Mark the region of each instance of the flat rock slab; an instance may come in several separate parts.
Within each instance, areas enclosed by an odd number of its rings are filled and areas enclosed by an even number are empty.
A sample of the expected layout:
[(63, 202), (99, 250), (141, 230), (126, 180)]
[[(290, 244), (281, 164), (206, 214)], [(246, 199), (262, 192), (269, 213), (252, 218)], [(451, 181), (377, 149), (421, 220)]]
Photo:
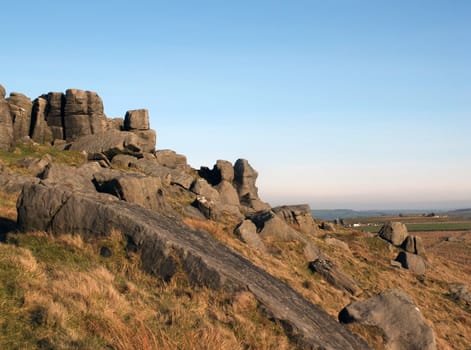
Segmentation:
[(32, 230), (43, 230), (58, 234), (70, 232), (79, 233), (88, 238), (110, 234), (111, 229), (118, 229), (140, 249), (143, 269), (164, 279), (169, 280), (180, 266), (194, 285), (202, 285), (217, 289), (223, 289), (232, 291), (247, 290), (252, 292), (271, 318), (281, 323), (289, 336), (302, 348), (321, 349), (369, 349), (368, 345), (335, 320), (319, 307), (309, 302), (285, 283), (275, 278), (218, 241), (205, 232), (191, 229), (173, 218), (164, 216), (133, 204), (118, 200), (108, 195), (73, 191), (65, 187), (40, 183), (25, 185), (18, 201), (18, 225), (23, 231)]

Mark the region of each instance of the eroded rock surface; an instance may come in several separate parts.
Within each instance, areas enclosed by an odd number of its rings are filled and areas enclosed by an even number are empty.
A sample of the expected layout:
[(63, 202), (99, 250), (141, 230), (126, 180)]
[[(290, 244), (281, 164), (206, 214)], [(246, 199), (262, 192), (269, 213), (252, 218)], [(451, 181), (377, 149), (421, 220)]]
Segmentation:
[(344, 323), (357, 322), (379, 327), (383, 330), (387, 337), (387, 348), (391, 350), (435, 350), (436, 346), (435, 339), (432, 328), (427, 324), (419, 309), (413, 302), (408, 295), (399, 290), (393, 289), (389, 289), (381, 293), (376, 296), (363, 301), (353, 302), (342, 310), (339, 315), (339, 320)]
[(140, 250), (143, 269), (169, 281), (180, 266), (193, 284), (234, 291), (247, 290), (253, 293), (269, 316), (282, 324), (290, 337), (302, 347), (308, 347), (316, 349), (369, 349), (368, 345), (337, 322), (319, 307), (309, 302), (287, 285), (254, 265), (204, 232), (191, 229), (175, 220), (139, 206), (119, 200), (112, 196), (88, 192), (75, 191), (60, 185), (55, 186), (42, 183), (25, 185), (18, 201), (18, 224), (21, 230), (43, 230), (57, 234), (75, 232), (89, 238), (111, 234), (111, 230), (118, 229)]
[(406, 225), (402, 223), (398, 222), (388, 222), (380, 229), (379, 234), (380, 237), (388, 241), (396, 246), (401, 246), (407, 237), (408, 235), (408, 231)]

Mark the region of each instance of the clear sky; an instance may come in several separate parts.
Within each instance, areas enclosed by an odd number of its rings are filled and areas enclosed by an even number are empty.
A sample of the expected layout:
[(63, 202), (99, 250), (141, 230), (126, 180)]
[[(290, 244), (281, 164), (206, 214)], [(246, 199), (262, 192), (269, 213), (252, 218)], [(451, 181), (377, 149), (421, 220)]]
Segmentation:
[(103, 98), (107, 117), (123, 116), (128, 109), (149, 108), (152, 127), (158, 132), (158, 149), (170, 148), (186, 155), (192, 166), (213, 165), (217, 159), (235, 160), (246, 157), (259, 172), (258, 185), (261, 197), (272, 204), (309, 203), (314, 208), (350, 208), (361, 209), (471, 207), (471, 0), (389, 0), (179, 1), (62, 1), (5, 1), (0, 7), (1, 52), (0, 59), (0, 82), (9, 91), (22, 92), (33, 98), (45, 92), (78, 88), (96, 91)]

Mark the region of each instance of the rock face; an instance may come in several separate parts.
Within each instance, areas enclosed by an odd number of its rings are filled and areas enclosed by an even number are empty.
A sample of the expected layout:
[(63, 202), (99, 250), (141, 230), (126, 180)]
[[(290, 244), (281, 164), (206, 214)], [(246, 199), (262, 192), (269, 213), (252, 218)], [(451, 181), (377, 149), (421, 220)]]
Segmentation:
[(33, 102), (33, 106), (31, 118), (31, 132), (30, 130), (31, 138), (36, 142), (42, 144), (49, 144), (53, 142), (53, 133), (51, 129), (47, 123), (46, 116), (47, 100), (40, 97)]
[(93, 92), (74, 89), (67, 89), (65, 96), (64, 116), (63, 121), (64, 121), (65, 139), (68, 141), (72, 141), (82, 136), (104, 132), (107, 124), (103, 109), (103, 103), (101, 99), (97, 94)]
[(431, 327), (426, 322), (418, 308), (406, 294), (398, 290), (390, 289), (383, 292), (376, 296), (366, 300), (352, 303), (343, 309), (339, 315), (339, 320), (344, 323), (357, 322), (379, 327), (383, 330), (387, 337), (387, 348), (393, 350), (436, 350), (436, 345), (434, 335)]
[(419, 255), (424, 256), (425, 254), (425, 249), (421, 238), (417, 236), (407, 236), (407, 237), (403, 244), (403, 248), (408, 252)]
[(186, 156), (179, 154), (172, 150), (159, 150), (154, 153), (154, 154), (158, 163), (169, 168), (173, 169), (186, 168), (188, 165)]
[(414, 273), (418, 275), (423, 275), (426, 271), (426, 267), (424, 259), (421, 256), (414, 254), (406, 252), (400, 252), (396, 259), (396, 261), (400, 262), (403, 268), (409, 269), (410, 270)]
[(270, 207), (268, 205), (260, 200), (258, 196), (258, 190), (255, 185), (258, 174), (245, 159), (238, 159), (234, 165), (234, 185), (238, 192), (239, 198), (241, 204), (253, 209), (257, 211), (262, 210), (268, 209)]
[(313, 271), (319, 273), (325, 280), (338, 289), (344, 290), (353, 295), (359, 295), (361, 292), (361, 290), (355, 281), (344, 273), (337, 269), (331, 261), (323, 258), (319, 258), (309, 263), (309, 268)]
[(64, 115), (65, 95), (60, 92), (51, 92), (46, 95), (42, 96), (47, 100), (46, 115), (47, 123), (50, 128), (53, 135), (53, 139), (65, 139), (64, 126)]
[(8, 103), (4, 98), (5, 92), (4, 88), (0, 84), (0, 150), (7, 151), (12, 147), (14, 139), (13, 136), (13, 124), (11, 114), (10, 107)]
[(298, 240), (300, 236), (299, 233), (286, 224), (284, 221), (271, 211), (265, 210), (266, 211), (261, 211), (248, 215), (247, 218), (254, 223), (257, 228), (257, 231), (262, 238), (269, 239), (275, 241), (284, 242)]
[(101, 133), (79, 137), (70, 147), (71, 150), (80, 151), (84, 151), (89, 154), (102, 153), (106, 155), (111, 160), (116, 154), (123, 154), (138, 155), (142, 153), (139, 142), (139, 140), (136, 135), (130, 132), (122, 132), (111, 129), (113, 130), (108, 130)]
[(313, 233), (316, 229), (316, 224), (313, 219), (309, 205), (305, 204), (306, 205), (300, 205), (284, 206), (276, 207), (272, 209), (273, 211), (290, 225), (297, 228), (300, 231), (304, 233)]
[(119, 173), (114, 174), (114, 172), (108, 173), (103, 171), (94, 174), (94, 182), (99, 192), (108, 193), (113, 195), (120, 199), (128, 202), (137, 204), (145, 208), (156, 210), (164, 212), (168, 212), (170, 209), (163, 197), (163, 191), (161, 178), (155, 177), (151, 177), (140, 174), (126, 173)]
[(10, 107), (11, 115), (13, 123), (13, 135), (15, 140), (18, 140), (25, 136), (29, 136), (31, 124), (32, 102), (28, 97), (22, 94), (18, 93), (12, 92), (7, 100)]
[(276, 320), (282, 324), (289, 335), (302, 347), (329, 349), (369, 349), (368, 345), (337, 322), (319, 307), (309, 302), (287, 285), (264, 271), (214, 239), (207, 233), (190, 229), (174, 219), (106, 195), (88, 192), (75, 191), (63, 186), (54, 186), (42, 183), (25, 185), (18, 201), (18, 224), (21, 230), (43, 230), (57, 234), (74, 232), (87, 237), (107, 236), (114, 229), (119, 229), (125, 236), (128, 242), (132, 242), (140, 252), (143, 269), (166, 280), (170, 280), (177, 271), (178, 266), (187, 274), (190, 283), (228, 291), (248, 290), (254, 295), (272, 320)]
[(379, 236), (397, 246), (401, 246), (407, 237), (408, 235), (408, 231), (406, 225), (399, 222), (388, 222), (381, 228), (379, 232)]

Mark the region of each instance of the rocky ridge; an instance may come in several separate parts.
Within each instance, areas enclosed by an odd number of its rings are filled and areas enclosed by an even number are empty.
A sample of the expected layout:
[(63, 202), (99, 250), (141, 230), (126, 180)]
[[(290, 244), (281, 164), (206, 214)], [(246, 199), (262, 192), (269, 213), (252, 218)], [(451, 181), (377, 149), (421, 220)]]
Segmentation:
[[(357, 297), (363, 293), (354, 279), (332, 263), (324, 253), (310, 238), (319, 236), (322, 227), (311, 217), (309, 205), (273, 207), (259, 199), (256, 183), (258, 174), (246, 159), (238, 159), (234, 164), (219, 159), (213, 168), (192, 169), (187, 163), (186, 157), (169, 150), (156, 150), (156, 134), (150, 127), (148, 110), (143, 109), (127, 111), (124, 118), (108, 119), (103, 112), (103, 103), (96, 93), (71, 88), (64, 93), (48, 93), (31, 102), (26, 96), (12, 93), (6, 100), (3, 86), (0, 96), (0, 123), (6, 127), (0, 130), (0, 147), (10, 151), (15, 145), (34, 142), (52, 145), (57, 148), (81, 152), (89, 162), (76, 168), (55, 163), (52, 158), (30, 161), (26, 165), (35, 176), (20, 176), (4, 171), (0, 172), (0, 183), (12, 191), (22, 190), (18, 203), (18, 225), (23, 231), (42, 230), (58, 235), (71, 232), (80, 234), (87, 239), (109, 234), (115, 228), (141, 253), (142, 265), (145, 270), (165, 280), (170, 280), (178, 269), (182, 269), (192, 284), (230, 291), (248, 290), (255, 296), (269, 318), (281, 323), (288, 334), (299, 346), (320, 349), (365, 349), (369, 346), (317, 306), (308, 301), (286, 284), (267, 273), (202, 231), (192, 229), (184, 224), (184, 218), (193, 217), (217, 221), (229, 221), (234, 223), (234, 234), (244, 243), (266, 253), (271, 253), (271, 244), (278, 242), (296, 242), (302, 246), (306, 266), (336, 288)], [(419, 257), (420, 243), (414, 238), (405, 245), (406, 250)], [(172, 198), (185, 198), (178, 202)]]

